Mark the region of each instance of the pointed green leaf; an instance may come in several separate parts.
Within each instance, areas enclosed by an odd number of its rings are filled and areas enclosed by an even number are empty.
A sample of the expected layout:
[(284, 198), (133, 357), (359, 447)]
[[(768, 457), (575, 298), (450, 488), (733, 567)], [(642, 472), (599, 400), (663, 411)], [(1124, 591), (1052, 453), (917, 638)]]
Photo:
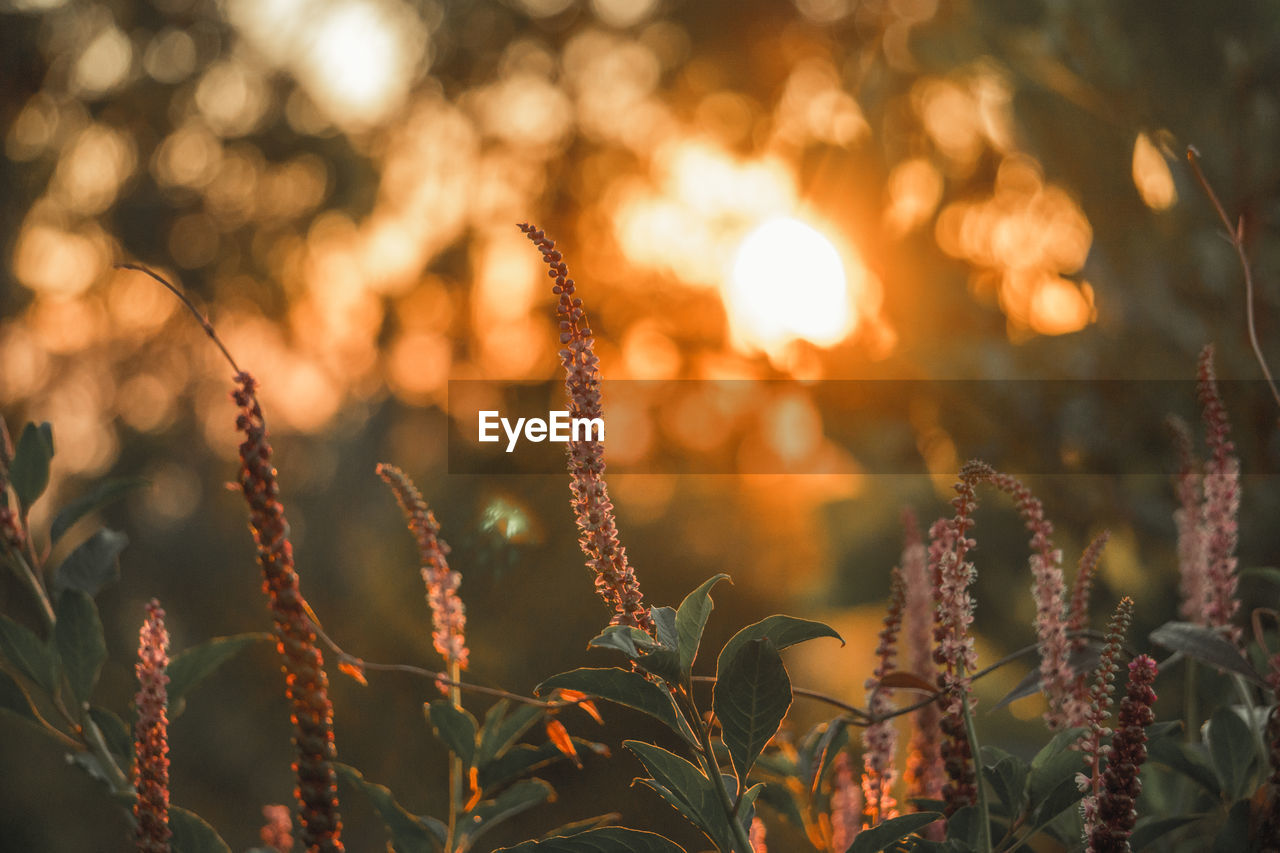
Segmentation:
[(471, 714), (463, 709), (456, 708), (449, 700), (439, 699), (428, 704), (428, 716), (437, 736), (463, 763), (464, 767), (471, 768), (476, 749), (477, 722)]
[(148, 485), (148, 481), (142, 478), (113, 478), (100, 483), (88, 492), (64, 506), (54, 517), (50, 527), (50, 538), (51, 544), (55, 543), (80, 519), (92, 512), (110, 505), (134, 489)]
[(1250, 767), (1256, 752), (1254, 738), (1248, 726), (1232, 707), (1221, 707), (1213, 714), (1208, 725), (1207, 736), (1210, 754), (1222, 791), (1232, 802), (1245, 795), (1250, 777)]
[(677, 610), (675, 620), (680, 668), (686, 676), (690, 673), (692, 665), (696, 657), (706, 623), (714, 606), (710, 594), (713, 587), (722, 580), (729, 580), (729, 575), (720, 573), (707, 580), (685, 598)]
[(1162, 818), (1146, 817), (1138, 820), (1129, 841), (1132, 851), (1142, 851), (1161, 838), (1183, 827), (1204, 819), (1208, 815), (1200, 814)]
[(685, 853), (684, 848), (657, 834), (644, 831), (620, 827), (606, 827), (586, 831), (572, 835), (525, 842), (512, 847), (501, 848), (494, 853)]
[(611, 701), (647, 714), (657, 719), (690, 742), (695, 739), (688, 726), (678, 714), (669, 693), (640, 674), (616, 668), (579, 668), (550, 678), (535, 688), (536, 695), (543, 695), (555, 688), (571, 689)]
[(1083, 754), (1070, 748), (1079, 740), (1085, 729), (1078, 727), (1057, 732), (1052, 740), (1033, 758), (1027, 780), (1027, 797), (1033, 813), (1033, 825), (1046, 823), (1065, 810), (1079, 801), (1083, 794), (1079, 791), (1075, 781), (1076, 775), (1084, 770)]
[(603, 631), (589, 642), (588, 648), (608, 648), (620, 651), (634, 659), (644, 652), (653, 651), (659, 647), (647, 633), (633, 626), (617, 625), (606, 626)]
[(610, 826), (622, 817), (619, 812), (610, 812), (567, 823), (543, 834), (538, 840), (542, 841), (550, 839), (579, 835), (588, 831)]
[(1031, 765), (1033, 771), (1042, 767), (1052, 759), (1071, 748), (1082, 736), (1088, 730), (1084, 727), (1074, 727), (1057, 732), (1047, 745), (1041, 748), (1033, 759)]
[(184, 698), (191, 690), (225, 663), (251, 645), (260, 642), (275, 642), (275, 637), (266, 633), (248, 633), (214, 638), (184, 650), (173, 657), (167, 669), (169, 679), (168, 695), (171, 706)]
[(1251, 840), (1250, 800), (1239, 800), (1233, 804), (1228, 812), (1227, 820), (1221, 827), (1214, 839), (1211, 853), (1236, 853), (1253, 849)]
[(480, 743), (474, 760), (476, 766), (482, 769), (490, 762), (500, 757), (544, 715), (544, 709), (535, 705), (521, 704), (508, 714), (510, 703), (506, 700), (501, 700), (492, 706), (486, 714), (480, 735)]
[(28, 629), (0, 614), (0, 652), (9, 663), (16, 667), (25, 675), (48, 692), (53, 692), (56, 681), (56, 658), (51, 648)]
[(27, 423), (20, 436), (10, 468), (10, 480), (23, 510), (27, 510), (37, 501), (47, 487), (49, 479), (50, 462), (54, 454), (54, 446), (51, 424), (47, 423)]
[(1148, 757), (1151, 762), (1163, 765), (1192, 780), (1216, 797), (1221, 796), (1221, 788), (1216, 774), (1206, 759), (1196, 747), (1171, 738), (1161, 738), (1148, 744)]
[[(515, 780), (529, 775), (545, 766), (570, 759), (553, 742), (547, 741), (538, 745), (518, 744), (508, 749), (501, 755), (483, 766), (479, 766), (478, 783), (482, 791), (489, 792)], [(581, 755), (587, 752), (607, 754), (607, 748), (600, 744), (572, 736), (571, 740)]]
[(658, 644), (667, 649), (676, 650), (678, 646), (678, 634), (676, 626), (676, 611), (670, 607), (660, 606), (650, 608), (650, 614), (655, 626), (655, 633)]
[(20, 686), (7, 672), (0, 670), (0, 711), (4, 711), (34, 722), (38, 722), (30, 702)]
[[(738, 819), (743, 828), (749, 831), (752, 820), (755, 815), (755, 802), (765, 788), (765, 784), (761, 782), (751, 786), (741, 796), (738, 806)], [(729, 784), (733, 784), (733, 780), (730, 776), (728, 780)]]
[(975, 805), (961, 807), (948, 818), (946, 826), (946, 838), (948, 842), (960, 844), (963, 850), (977, 850), (980, 826), (979, 819), (979, 808)]
[(1170, 621), (1152, 631), (1149, 637), (1152, 642), (1195, 659), (1202, 661), (1218, 669), (1243, 676), (1258, 686), (1266, 687), (1262, 678), (1234, 644), (1214, 629), (1193, 623)]
[(119, 555), (129, 542), (127, 535), (121, 532), (101, 528), (78, 546), (58, 565), (53, 574), (54, 590), (77, 589), (94, 596), (106, 585), (119, 579)]
[(890, 819), (858, 833), (847, 853), (878, 853), (910, 835), (943, 818), (942, 814), (935, 812), (918, 812)]
[(208, 823), (191, 811), (171, 805), (169, 809), (169, 823), (172, 834), (170, 845), (172, 853), (231, 853), (230, 847)]
[(77, 705), (86, 701), (91, 694), (107, 654), (103, 630), (94, 601), (87, 593), (77, 589), (67, 589), (59, 598), (56, 611), (57, 621), (54, 633), (55, 644), (65, 673)]
[(733, 850), (733, 833), (712, 780), (708, 779), (698, 767), (671, 752), (651, 744), (628, 739), (622, 745), (634, 753), (652, 778), (638, 780), (654, 790), (711, 840), (721, 850)]
[(778, 651), (805, 641), (821, 637), (832, 637), (844, 644), (843, 640), (835, 630), (820, 622), (801, 619), (784, 615), (773, 615), (742, 629), (729, 640), (720, 652), (717, 663), (717, 674), (721, 671), (736, 649), (752, 640), (767, 638)]
[(807, 733), (798, 752), (797, 774), (805, 788), (811, 795), (817, 792), (819, 785), (829, 766), (849, 742), (848, 719), (841, 717), (817, 725)]
[(396, 853), (427, 853), (435, 848), (432, 835), (419, 819), (401, 806), (387, 787), (367, 781), (356, 768), (340, 763), (335, 763), (334, 767), (338, 777), (348, 784), (360, 790), (369, 800), (391, 836), (391, 845)]
[(777, 731), (792, 701), (791, 683), (777, 650), (767, 638), (759, 638), (739, 646), (718, 676), (713, 693), (713, 708), (722, 728), (723, 740), (730, 753), (740, 784), (744, 784), (751, 767), (764, 747)]
[(663, 649), (656, 652), (641, 655), (635, 660), (639, 666), (671, 685), (680, 685), (684, 680), (680, 665), (679, 653), (673, 649)]
[(90, 717), (101, 733), (110, 752), (124, 760), (126, 769), (134, 756), (135, 741), (134, 734), (123, 720), (110, 710), (97, 706), (91, 706), (88, 712)]
[(503, 822), (549, 800), (553, 793), (551, 786), (540, 778), (518, 782), (493, 799), (482, 801), (460, 817), (459, 825), (465, 828), (461, 834), (472, 844), (482, 835)]
[(795, 828), (803, 830), (806, 825), (794, 792), (785, 784), (780, 782), (768, 781), (765, 785), (758, 798), (760, 802), (768, 806), (788, 820)]

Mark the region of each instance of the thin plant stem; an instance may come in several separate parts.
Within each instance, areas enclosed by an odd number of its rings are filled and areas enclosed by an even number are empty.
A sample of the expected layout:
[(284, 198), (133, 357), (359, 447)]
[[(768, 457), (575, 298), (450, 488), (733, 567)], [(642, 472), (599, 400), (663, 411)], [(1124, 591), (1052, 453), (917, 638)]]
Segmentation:
[(56, 615), (44, 586), (28, 561), (20, 552), (11, 551), (10, 555), (19, 572), (39, 602), (42, 615), (48, 628), (52, 629), (56, 623)]
[[(456, 841), (457, 823), (460, 816), (462, 802), (462, 781), (463, 769), (461, 759), (458, 755), (450, 753), (450, 798), (448, 828), (448, 848), (449, 852), (462, 849)], [(460, 668), (457, 661), (451, 659), (448, 663), (450, 682), (448, 686), (450, 701), (455, 709), (461, 710), (461, 690), (459, 683)]]
[(1186, 664), (1184, 712), (1186, 732), (1188, 742), (1194, 743), (1198, 736), (1196, 724), (1198, 716), (1197, 675), (1196, 662), (1192, 659), (1187, 659)]
[(979, 828), (977, 847), (979, 853), (992, 853), (992, 845), (987, 790), (982, 771), (979, 743), (971, 711), (967, 697), (961, 696), (961, 709), (975, 769), (974, 777), (978, 800), (977, 804), (979, 812)]
[(85, 736), (87, 745), (94, 754), (102, 768), (110, 778), (110, 782), (113, 794), (130, 795), (135, 793), (132, 783), (116, 763), (111, 755), (101, 731), (88, 713), (83, 716), (82, 730)]
[(1250, 264), (1244, 243), (1242, 218), (1233, 225), (1221, 202), (1201, 169), (1199, 151), (1188, 145), (1186, 156), (1196, 180), (1212, 204), (1220, 220), (1226, 229), (1230, 243), (1235, 251), (1243, 272), (1246, 294), (1246, 324), (1252, 350), (1278, 406), (1280, 406), (1280, 393), (1263, 353), (1257, 336), (1254, 303), (1254, 282)]

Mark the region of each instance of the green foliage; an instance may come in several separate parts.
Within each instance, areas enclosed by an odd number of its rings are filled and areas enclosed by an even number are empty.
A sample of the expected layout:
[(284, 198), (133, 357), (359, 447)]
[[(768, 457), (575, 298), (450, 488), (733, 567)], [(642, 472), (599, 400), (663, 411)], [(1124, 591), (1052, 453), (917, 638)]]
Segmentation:
[(148, 485), (148, 481), (142, 478), (129, 477), (107, 479), (92, 488), (80, 497), (72, 501), (59, 510), (51, 522), (49, 534), (51, 544), (56, 544), (62, 536), (79, 520), (89, 514), (110, 505), (127, 495), (130, 491)]
[(255, 643), (274, 642), (274, 636), (266, 633), (249, 633), (237, 635), (213, 638), (183, 651), (173, 656), (167, 669), (169, 680), (167, 689), (170, 704), (175, 705), (186, 698), (191, 691), (223, 665)]
[(0, 614), (0, 651), (8, 661), (47, 692), (54, 691), (57, 675), (57, 660), (53, 650), (28, 629)]
[(918, 812), (890, 819), (859, 833), (847, 853), (878, 853), (890, 847), (899, 841), (942, 818), (941, 814), (934, 812)]
[(78, 590), (90, 596), (96, 596), (103, 587), (119, 580), (119, 555), (130, 542), (124, 533), (103, 528), (98, 530), (71, 552), (54, 570), (53, 587), (55, 592), (68, 589)]
[(791, 683), (778, 652), (767, 638), (760, 638), (738, 646), (722, 672), (718, 675), (714, 690), (713, 708), (721, 724), (723, 740), (731, 755), (734, 770), (741, 785), (745, 783), (747, 776), (763, 748), (776, 733), (792, 702)]
[(1190, 658), (1204, 662), (1220, 670), (1242, 676), (1257, 686), (1265, 686), (1262, 678), (1234, 644), (1224, 638), (1221, 632), (1202, 625), (1174, 621), (1168, 622), (1151, 632), (1150, 639), (1153, 643), (1183, 654)]
[(49, 482), (50, 463), (54, 454), (54, 444), (51, 424), (47, 423), (29, 423), (25, 425), (17, 444), (9, 471), (9, 477), (21, 507), (25, 513), (43, 494)]
[(614, 827), (605, 827), (572, 835), (525, 842), (512, 847), (501, 848), (494, 853), (685, 853), (684, 849), (659, 835), (638, 830)]
[(440, 849), (446, 837), (436, 834), (422, 819), (415, 816), (397, 802), (393, 794), (387, 787), (367, 781), (359, 771), (348, 765), (337, 763), (335, 769), (340, 779), (363, 793), (372, 805), (390, 834), (392, 847), (395, 853), (427, 853)]
[(231, 853), (231, 849), (212, 827), (199, 816), (183, 808), (171, 805), (169, 809), (170, 828), (173, 834), (170, 842), (173, 853)]
[(67, 589), (59, 598), (57, 608), (57, 621), (54, 637), (62, 668), (77, 705), (87, 701), (96, 683), (107, 653), (103, 629), (94, 600), (86, 593), (77, 589)]

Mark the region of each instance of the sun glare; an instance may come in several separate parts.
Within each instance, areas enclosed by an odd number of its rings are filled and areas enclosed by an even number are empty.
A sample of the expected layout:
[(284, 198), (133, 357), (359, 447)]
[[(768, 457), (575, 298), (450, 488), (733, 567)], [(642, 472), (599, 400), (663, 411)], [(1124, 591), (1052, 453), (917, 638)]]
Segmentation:
[(734, 335), (750, 346), (772, 352), (799, 338), (824, 347), (834, 344), (848, 336), (857, 321), (851, 304), (847, 275), (840, 254), (831, 241), (812, 226), (794, 218), (772, 218), (747, 234), (737, 250), (724, 296)]

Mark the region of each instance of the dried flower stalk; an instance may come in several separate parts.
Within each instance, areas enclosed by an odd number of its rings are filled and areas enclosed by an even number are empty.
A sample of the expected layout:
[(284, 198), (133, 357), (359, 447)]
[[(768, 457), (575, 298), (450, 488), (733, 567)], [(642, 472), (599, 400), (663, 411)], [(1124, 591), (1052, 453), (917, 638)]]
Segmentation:
[[(864, 770), (862, 781), (867, 826), (874, 826), (884, 820), (897, 816), (896, 802), (891, 793), (896, 776), (895, 765), (897, 735), (893, 718), (875, 721), (862, 731)], [(904, 580), (900, 567), (892, 570), (890, 603), (879, 638), (876, 654), (878, 662), (872, 676), (865, 683), (868, 699), (868, 709), (873, 717), (878, 718), (892, 713), (895, 709), (888, 690), (882, 686), (882, 680), (894, 667), (898, 632), (902, 622), (905, 594)]]

